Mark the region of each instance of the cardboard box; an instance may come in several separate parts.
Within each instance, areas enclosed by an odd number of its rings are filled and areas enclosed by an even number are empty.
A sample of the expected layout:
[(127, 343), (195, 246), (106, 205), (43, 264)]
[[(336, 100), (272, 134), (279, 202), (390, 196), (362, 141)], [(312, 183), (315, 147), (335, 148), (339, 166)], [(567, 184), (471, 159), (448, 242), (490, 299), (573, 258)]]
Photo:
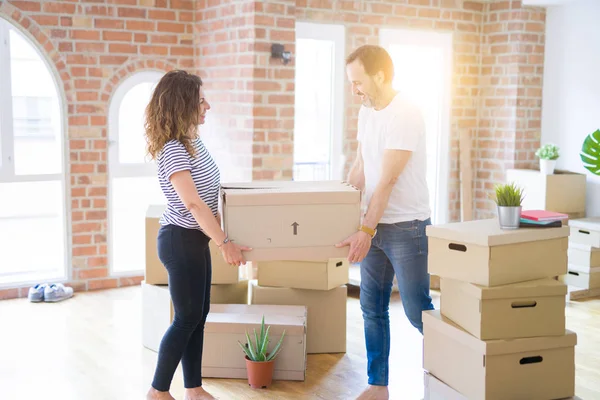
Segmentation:
[(513, 182), (523, 188), (525, 196), (522, 205), (523, 209), (533, 210), (538, 209), (576, 215), (580, 213), (585, 213), (586, 205), (586, 175), (567, 171), (555, 170), (555, 173), (551, 175), (546, 175), (537, 170), (510, 169), (506, 171), (506, 182)]
[(568, 261), (570, 265), (578, 266), (582, 268), (586, 268), (588, 270), (582, 272), (589, 272), (590, 268), (600, 267), (600, 248), (582, 245), (570, 241), (568, 252)]
[(251, 281), (249, 290), (250, 294), (250, 304), (273, 305), (305, 305), (308, 311), (307, 336), (307, 353), (311, 354), (320, 353), (346, 353), (347, 288), (343, 286), (327, 291), (269, 287), (264, 287), (257, 285), (256, 281)]
[(159, 220), (164, 211), (165, 207), (164, 205), (150, 205), (147, 210), (145, 221), (145, 253), (146, 257), (145, 264), (145, 282), (149, 284), (158, 285), (168, 284), (168, 273), (158, 256), (157, 245), (157, 239), (160, 226)]
[(467, 398), (426, 371), (424, 373), (424, 400), (468, 400)]
[(424, 369), (471, 400), (490, 400), (519, 399), (538, 400), (557, 399), (575, 396), (575, 347), (577, 340), (576, 333), (566, 330), (564, 336), (557, 336), (485, 341), (476, 338), (443, 316), (437, 311), (423, 311), (424, 335)]
[(349, 263), (346, 257), (319, 262), (303, 261), (262, 261), (257, 263), (258, 271), (258, 285), (263, 286), (282, 287), (302, 289), (329, 290), (347, 284), (349, 280)]
[(565, 327), (565, 313), (567, 286), (553, 278), (493, 287), (486, 287), (452, 279), (441, 278), (441, 313), (446, 317), (476, 337), (483, 340), (520, 338), (542, 336), (559, 336), (564, 335)]
[(569, 227), (551, 228), (522, 228), (515, 230), (501, 230), (497, 219), (486, 219), (426, 227), (429, 243), (428, 266), (429, 273), (444, 278), (449, 278), (491, 287), (526, 281), (558, 276), (566, 273)]
[(222, 185), (223, 222), (224, 230), (230, 239), (236, 242), (254, 248), (244, 254), (247, 261), (272, 261), (276, 260), (303, 261), (319, 261), (331, 258), (343, 258), (348, 256), (349, 247), (338, 248), (334, 246), (356, 232), (360, 224), (361, 191), (343, 182), (334, 181), (318, 182), (276, 182), (256, 181), (256, 182)]
[[(152, 285), (142, 281), (142, 342), (143, 346), (153, 351), (157, 352), (161, 341), (164, 334), (172, 322), (174, 315), (174, 310), (168, 286), (164, 285)], [(225, 285), (211, 285), (211, 308), (216, 304), (248, 304), (248, 281), (241, 281), (235, 284)]]
[(305, 380), (306, 364), (306, 307), (296, 306), (220, 305), (214, 305), (206, 320), (203, 351), (202, 376), (208, 378), (220, 378), (247, 379), (247, 373), (244, 353), (237, 342), (246, 343), (246, 331), (253, 337), (253, 329), (259, 332), (261, 325), (261, 321), (264, 315), (266, 326), (270, 326), (270, 342), (268, 346), (270, 352), (277, 343), (285, 329), (285, 335), (281, 351), (275, 360), (273, 380), (292, 380), (301, 381)]
[[(468, 398), (452, 388), (433, 375), (425, 371), (424, 388), (425, 386), (424, 395), (424, 400), (469, 400)], [(583, 400), (576, 396), (563, 399), (564, 400)]]
[(600, 216), (580, 219), (570, 221), (569, 225), (571, 229), (570, 236), (570, 241), (578, 244), (590, 246), (596, 248), (600, 248)]
[(570, 286), (585, 289), (593, 289), (600, 288), (600, 268), (593, 268), (590, 272), (586, 272), (578, 271), (570, 265), (567, 274), (560, 276), (559, 280)]
[[(168, 274), (166, 269), (163, 265), (158, 256), (157, 247), (157, 238), (160, 227), (159, 220), (165, 209), (165, 205), (150, 205), (147, 210), (146, 217), (146, 251), (145, 280), (147, 284), (162, 285), (168, 285)], [(240, 281), (240, 270), (226, 263), (223, 258), (220, 250), (212, 240), (209, 245), (211, 255), (212, 269), (212, 284), (232, 284)]]
[(249, 304), (249, 280), (240, 280), (239, 282), (230, 284), (211, 284), (211, 294), (210, 298), (211, 304)]

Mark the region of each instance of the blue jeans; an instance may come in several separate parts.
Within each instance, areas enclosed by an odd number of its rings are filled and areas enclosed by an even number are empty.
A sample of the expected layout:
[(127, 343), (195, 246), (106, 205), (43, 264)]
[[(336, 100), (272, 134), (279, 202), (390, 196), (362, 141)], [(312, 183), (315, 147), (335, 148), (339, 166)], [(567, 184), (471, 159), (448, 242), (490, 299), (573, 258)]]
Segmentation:
[(389, 305), (394, 275), (397, 277), (400, 294), (405, 313), (412, 325), (423, 334), (422, 311), (434, 309), (429, 293), (430, 281), (427, 269), (428, 243), (425, 229), (432, 222), (428, 219), (424, 221), (417, 220), (392, 224), (379, 224), (369, 252), (361, 264), (360, 302), (363, 315), (368, 365), (368, 384), (373, 385), (387, 386), (389, 377), (390, 330), (389, 315)]

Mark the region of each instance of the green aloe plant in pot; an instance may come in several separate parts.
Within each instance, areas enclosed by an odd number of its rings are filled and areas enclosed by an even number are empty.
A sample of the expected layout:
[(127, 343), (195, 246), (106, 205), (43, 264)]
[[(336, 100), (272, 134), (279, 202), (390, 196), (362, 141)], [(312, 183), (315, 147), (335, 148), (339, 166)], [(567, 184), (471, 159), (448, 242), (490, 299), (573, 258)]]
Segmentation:
[(514, 183), (508, 183), (504, 184), (499, 184), (495, 186), (494, 200), (497, 205), (499, 222), (501, 229), (518, 229), (520, 225), (522, 207), (522, 203), (524, 198), (523, 189)]
[(587, 136), (583, 143), (581, 152), (580, 153), (580, 157), (583, 163), (585, 168), (592, 173), (596, 175), (600, 176), (600, 129)]
[(270, 326), (265, 328), (265, 319), (263, 315), (261, 326), (259, 335), (254, 328), (254, 343), (247, 331), (246, 333), (247, 344), (238, 342), (245, 355), (249, 385), (253, 388), (266, 388), (271, 384), (274, 367), (274, 362), (281, 350), (283, 341), (285, 334), (285, 329), (278, 342), (270, 352), (268, 352), (268, 346), (270, 342)]
[(554, 172), (556, 161), (560, 155), (560, 151), (559, 147), (552, 143), (548, 143), (537, 150), (535, 154), (540, 160), (540, 170), (542, 174), (547, 175), (552, 175)]

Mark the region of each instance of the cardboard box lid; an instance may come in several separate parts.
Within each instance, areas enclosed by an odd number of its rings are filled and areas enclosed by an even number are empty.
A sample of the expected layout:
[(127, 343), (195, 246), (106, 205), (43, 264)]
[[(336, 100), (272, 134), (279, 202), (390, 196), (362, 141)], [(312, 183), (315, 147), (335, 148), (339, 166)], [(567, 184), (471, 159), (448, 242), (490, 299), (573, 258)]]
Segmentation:
[(155, 204), (148, 206), (146, 213), (146, 218), (160, 218), (164, 212), (166, 208), (166, 205), (162, 205)]
[(490, 340), (484, 341), (473, 336), (456, 324), (441, 314), (440, 310), (423, 311), (423, 323), (443, 334), (452, 338), (462, 344), (469, 347), (483, 355), (489, 356), (546, 350), (560, 348), (575, 346), (577, 343), (577, 334), (571, 331), (565, 329), (565, 335), (561, 336), (551, 336), (513, 339), (505, 340)]
[(499, 225), (498, 218), (493, 219), (475, 220), (471, 221), (450, 223), (441, 225), (431, 225), (426, 228), (427, 236), (457, 242), (467, 243), (484, 246), (495, 246), (520, 243), (531, 241), (544, 240), (568, 237), (570, 233), (570, 226), (563, 226), (559, 228), (521, 228), (514, 230), (502, 230)]
[(461, 290), (470, 295), (481, 300), (485, 300), (507, 298), (524, 298), (566, 295), (568, 290), (567, 285), (552, 278), (544, 279), (492, 287), (487, 287), (480, 285), (464, 282), (455, 281), (446, 279), (442, 279), (442, 287), (446, 281), (452, 284), (457, 284), (461, 286)]
[(600, 231), (600, 217), (587, 217), (589, 218), (575, 219), (569, 221), (569, 226), (580, 229), (583, 229), (593, 231)]
[(216, 333), (241, 333), (250, 332), (255, 328), (259, 329), (264, 314), (265, 320), (265, 326), (271, 326), (270, 333), (280, 335), (285, 328), (286, 334), (299, 335), (303, 335), (306, 330), (306, 324), (307, 312), (305, 306), (263, 305), (223, 304), (211, 304), (210, 309), (206, 322), (205, 332)]
[(220, 189), (225, 202), (229, 205), (275, 205), (298, 204), (349, 204), (360, 203), (361, 193), (357, 188), (343, 181), (332, 181), (304, 182), (289, 181), (285, 182), (275, 181), (255, 181), (255, 182), (223, 184)]

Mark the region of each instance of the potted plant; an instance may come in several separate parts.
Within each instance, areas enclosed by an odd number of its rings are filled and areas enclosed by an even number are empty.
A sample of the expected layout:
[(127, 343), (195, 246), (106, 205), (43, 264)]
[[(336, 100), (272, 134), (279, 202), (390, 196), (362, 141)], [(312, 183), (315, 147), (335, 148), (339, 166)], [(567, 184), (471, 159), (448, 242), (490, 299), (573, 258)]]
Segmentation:
[(585, 139), (580, 153), (580, 157), (583, 163), (585, 168), (592, 173), (596, 175), (600, 176), (600, 129), (588, 135)]
[(554, 172), (556, 161), (559, 157), (559, 147), (553, 144), (549, 143), (541, 147), (537, 150), (535, 154), (540, 160), (540, 170), (542, 174), (547, 175), (552, 175)]
[(285, 335), (285, 329), (283, 332), (280, 339), (271, 352), (267, 352), (268, 346), (270, 341), (269, 336), (270, 326), (265, 329), (264, 315), (261, 326), (260, 335), (257, 335), (256, 329), (254, 329), (254, 343), (251, 339), (247, 331), (246, 334), (247, 342), (245, 345), (238, 341), (239, 344), (245, 354), (247, 373), (249, 384), (252, 388), (265, 388), (271, 385), (274, 368), (274, 363), (275, 359), (281, 350), (281, 346)]
[(499, 222), (501, 229), (519, 229), (520, 224), (523, 196), (523, 189), (517, 186), (513, 183), (509, 183), (505, 184), (499, 184), (495, 186), (495, 196), (494, 200), (497, 205)]

